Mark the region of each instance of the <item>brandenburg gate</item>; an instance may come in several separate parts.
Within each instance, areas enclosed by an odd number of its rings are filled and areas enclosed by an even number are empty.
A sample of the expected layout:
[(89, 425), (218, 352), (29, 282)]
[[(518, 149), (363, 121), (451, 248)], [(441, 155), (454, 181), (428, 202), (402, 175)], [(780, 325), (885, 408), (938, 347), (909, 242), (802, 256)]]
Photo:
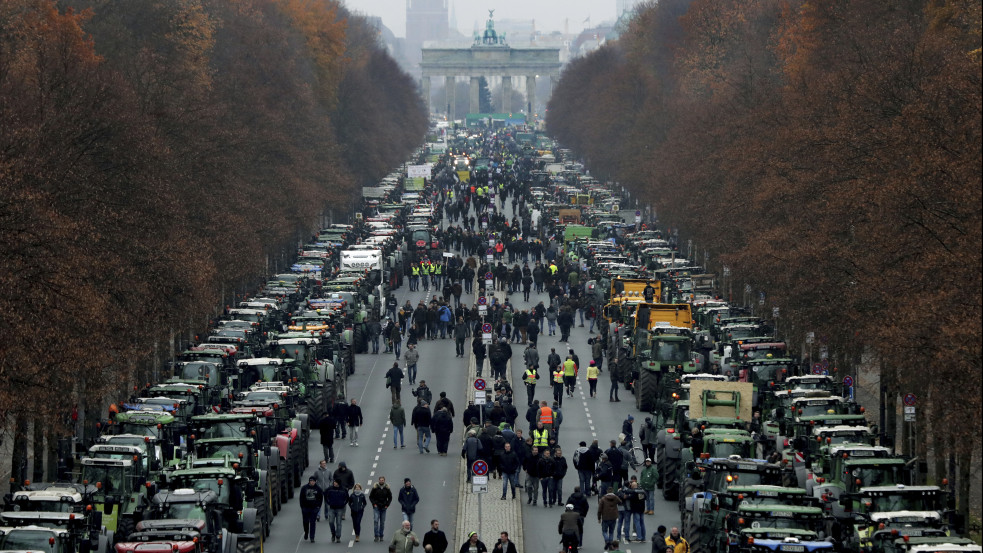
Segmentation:
[(470, 77), (470, 113), (479, 113), (479, 82), (481, 76), (502, 78), (503, 112), (511, 112), (512, 77), (524, 77), (526, 90), (526, 112), (531, 121), (536, 103), (536, 81), (539, 76), (549, 77), (551, 85), (558, 79), (561, 65), (558, 48), (513, 48), (507, 44), (504, 34), (495, 33), (492, 17), (494, 10), (490, 10), (484, 34), (475, 33), (474, 42), (470, 48), (423, 48), (421, 65), (422, 75), (422, 93), (428, 109), (430, 105), (431, 79), (444, 77), (448, 117), (454, 119), (458, 114), (454, 114), (455, 96), (455, 82), (457, 77)]

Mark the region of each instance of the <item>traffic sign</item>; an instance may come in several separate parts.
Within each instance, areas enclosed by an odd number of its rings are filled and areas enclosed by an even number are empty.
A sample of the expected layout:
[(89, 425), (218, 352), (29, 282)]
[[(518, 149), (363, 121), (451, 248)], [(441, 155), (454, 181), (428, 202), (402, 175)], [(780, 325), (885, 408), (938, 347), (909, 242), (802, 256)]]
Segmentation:
[(474, 462), (471, 467), (473, 474), (480, 476), (484, 476), (488, 474), (489, 468), (488, 464), (484, 461), (479, 459)]
[(488, 485), (488, 475), (483, 476), (473, 475), (472, 478), (472, 484), (477, 485)]
[(636, 210), (635, 212), (635, 216), (638, 217), (642, 216), (641, 215), (641, 211), (640, 210)]
[(912, 393), (907, 393), (903, 398), (904, 405), (909, 406), (915, 406), (917, 401), (917, 396)]
[(489, 323), (484, 323), (481, 329), (483, 333), (491, 333), (492, 331), (492, 325)]
[(490, 272), (486, 272), (485, 277), (486, 280), (492, 280), (494, 277), (493, 273), (489, 271)]
[(903, 418), (904, 422), (915, 422), (916, 418), (916, 406), (904, 406), (904, 411)]
[(486, 389), (486, 382), (484, 379), (480, 378), (476, 378), (473, 385), (475, 389), (481, 391)]
[(854, 380), (852, 376), (846, 375), (843, 379), (843, 384), (846, 386), (850, 387), (854, 385)]
[(474, 395), (474, 405), (485, 405), (487, 402), (487, 398), (485, 390), (478, 391), (480, 390), (475, 390)]
[(820, 363), (816, 363), (812, 365), (812, 374), (817, 375), (818, 375), (822, 374), (823, 370), (822, 364)]
[(480, 296), (477, 301), (478, 305), (486, 305), (487, 303), (487, 298), (484, 296)]

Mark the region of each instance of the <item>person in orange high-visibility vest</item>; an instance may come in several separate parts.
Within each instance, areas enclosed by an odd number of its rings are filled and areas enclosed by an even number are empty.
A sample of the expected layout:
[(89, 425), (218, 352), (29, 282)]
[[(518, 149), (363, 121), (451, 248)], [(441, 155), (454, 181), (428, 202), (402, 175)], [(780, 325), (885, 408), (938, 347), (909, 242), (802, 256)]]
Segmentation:
[(541, 406), (538, 412), (538, 422), (542, 423), (545, 427), (551, 427), (553, 423), (553, 410), (549, 406), (546, 400), (541, 402)]

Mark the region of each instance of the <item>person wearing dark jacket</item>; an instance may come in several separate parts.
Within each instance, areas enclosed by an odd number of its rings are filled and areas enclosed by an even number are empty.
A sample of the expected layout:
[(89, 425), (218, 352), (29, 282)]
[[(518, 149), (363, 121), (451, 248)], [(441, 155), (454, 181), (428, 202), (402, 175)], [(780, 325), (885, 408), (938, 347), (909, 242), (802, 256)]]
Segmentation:
[(374, 541), (382, 541), (385, 523), (386, 512), (392, 502), (393, 496), (384, 476), (380, 476), (377, 482), (372, 487), (369, 494), (369, 500), (372, 505), (373, 515)]
[(399, 402), (400, 400), (401, 384), (404, 377), (402, 370), (395, 361), (393, 365), (386, 373), (386, 387), (390, 389), (393, 403)]
[(320, 441), (323, 451), (324, 459), (330, 463), (334, 461), (334, 453), (333, 449), (334, 437), (334, 428), (335, 424), (333, 414), (327, 413), (321, 417), (319, 424)]
[(579, 486), (575, 486), (572, 494), (567, 498), (566, 503), (574, 505), (574, 509), (584, 518), (589, 514), (590, 507), (589, 500)]
[(435, 411), (446, 408), (449, 415), (452, 419), (455, 415), (455, 412), (453, 404), (447, 397), (446, 392), (441, 391), (438, 399), (434, 406)]
[(568, 465), (567, 460), (563, 455), (561, 447), (555, 447), (553, 457), (554, 466), (553, 483), (553, 489), (551, 497), (551, 504), (555, 504), (562, 505), (563, 484), (563, 480), (568, 470)]
[(343, 399), (333, 404), (332, 413), (335, 419), (335, 439), (341, 438), (343, 439), (347, 437), (347, 430), (348, 408), (346, 403)]
[(424, 535), (422, 543), (425, 550), (429, 545), (432, 553), (446, 553), (449, 543), (444, 532), (439, 529), (439, 521), (435, 519), (431, 521), (431, 529)]
[(518, 484), (519, 471), (521, 467), (520, 461), (515, 451), (513, 451), (511, 443), (506, 442), (502, 453), (499, 458), (498, 468), (502, 475), (503, 485), (502, 495), (500, 499), (505, 500), (509, 486), (511, 486), (511, 494), (513, 500), (517, 496), (515, 491)]
[(462, 423), (464, 427), (466, 427), (474, 422), (476, 425), (480, 416), (480, 409), (478, 406), (474, 405), (473, 401), (469, 401), (468, 405), (463, 413), (462, 419)]
[(358, 434), (358, 428), (363, 424), (363, 420), (361, 408), (355, 399), (352, 399), (350, 404), (347, 408), (347, 421), (350, 437), (350, 446), (357, 446)]
[(613, 480), (615, 488), (621, 485), (620, 478), (620, 471), (622, 467), (624, 459), (624, 456), (622, 452), (617, 446), (615, 441), (611, 439), (609, 449), (605, 451), (605, 453), (615, 472), (615, 476)]
[(472, 343), (472, 350), (475, 357), (476, 376), (481, 377), (483, 368), (484, 360), (486, 356), (486, 348), (478, 331)]
[(431, 428), (430, 428), (432, 416), (428, 404), (422, 401), (413, 411), (411, 417), (411, 424), (416, 428), (419, 453), (430, 453), (429, 446), (431, 439)]
[(361, 484), (356, 484), (348, 499), (348, 503), (350, 510), (356, 542), (360, 541), (361, 522), (368, 501)]
[(522, 462), (527, 475), (526, 483), (527, 495), (527, 504), (537, 505), (540, 483), (538, 468), (538, 462), (540, 457), (539, 448), (534, 446), (531, 450), (530, 455)]
[(345, 509), (348, 503), (349, 494), (341, 485), (336, 478), (329, 489), (325, 491), (325, 501), (329, 508), (328, 520), (332, 536), (332, 543), (340, 542), (342, 533), (342, 522)]
[(431, 429), (436, 438), (438, 455), (446, 457), (448, 448), (450, 434), (453, 432), (453, 421), (451, 416), (448, 412), (446, 408), (439, 408), (433, 415), (431, 421)]
[(459, 550), (459, 553), (486, 553), (488, 552), (487, 548), (483, 542), (479, 540), (476, 532), (470, 532), (468, 536), (468, 540), (464, 542)]
[(665, 526), (660, 525), (652, 536), (652, 546), (651, 553), (665, 553), (667, 549), (667, 545), (665, 540), (666, 530)]
[(544, 507), (550, 507), (555, 503), (554, 480), (555, 464), (548, 448), (544, 448), (537, 463), (537, 470), (542, 491), (542, 496), (544, 503)]
[(510, 540), (508, 532), (502, 531), (500, 535), (501, 536), (493, 548), (492, 553), (518, 553), (515, 543)]
[(342, 487), (346, 492), (346, 493), (353, 489), (355, 483), (355, 479), (352, 471), (347, 468), (347, 464), (343, 461), (340, 461), (333, 475), (333, 479), (338, 480)]
[(409, 478), (404, 478), (404, 485), (400, 490), (398, 496), (398, 501), (401, 507), (403, 520), (409, 522), (412, 530), (413, 519), (420, 497), (416, 489)]
[(309, 483), (300, 489), (299, 500), (302, 513), (302, 521), (304, 532), (304, 540), (309, 539), (314, 543), (318, 513), (324, 500), (322, 490), (316, 485), (317, 479), (313, 474), (309, 479)]
[(575, 545), (579, 547), (582, 541), (583, 527), (583, 517), (575, 509), (575, 505), (567, 503), (564, 511), (560, 518), (558, 529), (564, 548), (569, 548)]
[(467, 325), (462, 317), (458, 317), (453, 332), (455, 340), (456, 357), (464, 357), (465, 353), (465, 341), (468, 334), (467, 329)]

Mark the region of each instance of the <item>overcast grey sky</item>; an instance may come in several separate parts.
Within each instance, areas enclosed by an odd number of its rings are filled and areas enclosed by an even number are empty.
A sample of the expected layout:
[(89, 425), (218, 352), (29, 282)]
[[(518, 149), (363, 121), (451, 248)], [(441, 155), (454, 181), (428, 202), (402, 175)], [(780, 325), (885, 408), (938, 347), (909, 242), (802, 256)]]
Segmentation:
[[(494, 19), (534, 19), (537, 30), (544, 32), (563, 31), (565, 19), (569, 21), (569, 30), (572, 34), (587, 27), (585, 21), (589, 16), (592, 26), (604, 21), (614, 21), (616, 0), (448, 0), (452, 6), (451, 11), (456, 17), (457, 29), (465, 35), (470, 35), (477, 21), (479, 28), (483, 28), (490, 9), (495, 9)], [(349, 9), (368, 15), (381, 16), (385, 25), (397, 36), (405, 37), (406, 0), (342, 0)], [(455, 20), (451, 19), (451, 28), (455, 26)]]

